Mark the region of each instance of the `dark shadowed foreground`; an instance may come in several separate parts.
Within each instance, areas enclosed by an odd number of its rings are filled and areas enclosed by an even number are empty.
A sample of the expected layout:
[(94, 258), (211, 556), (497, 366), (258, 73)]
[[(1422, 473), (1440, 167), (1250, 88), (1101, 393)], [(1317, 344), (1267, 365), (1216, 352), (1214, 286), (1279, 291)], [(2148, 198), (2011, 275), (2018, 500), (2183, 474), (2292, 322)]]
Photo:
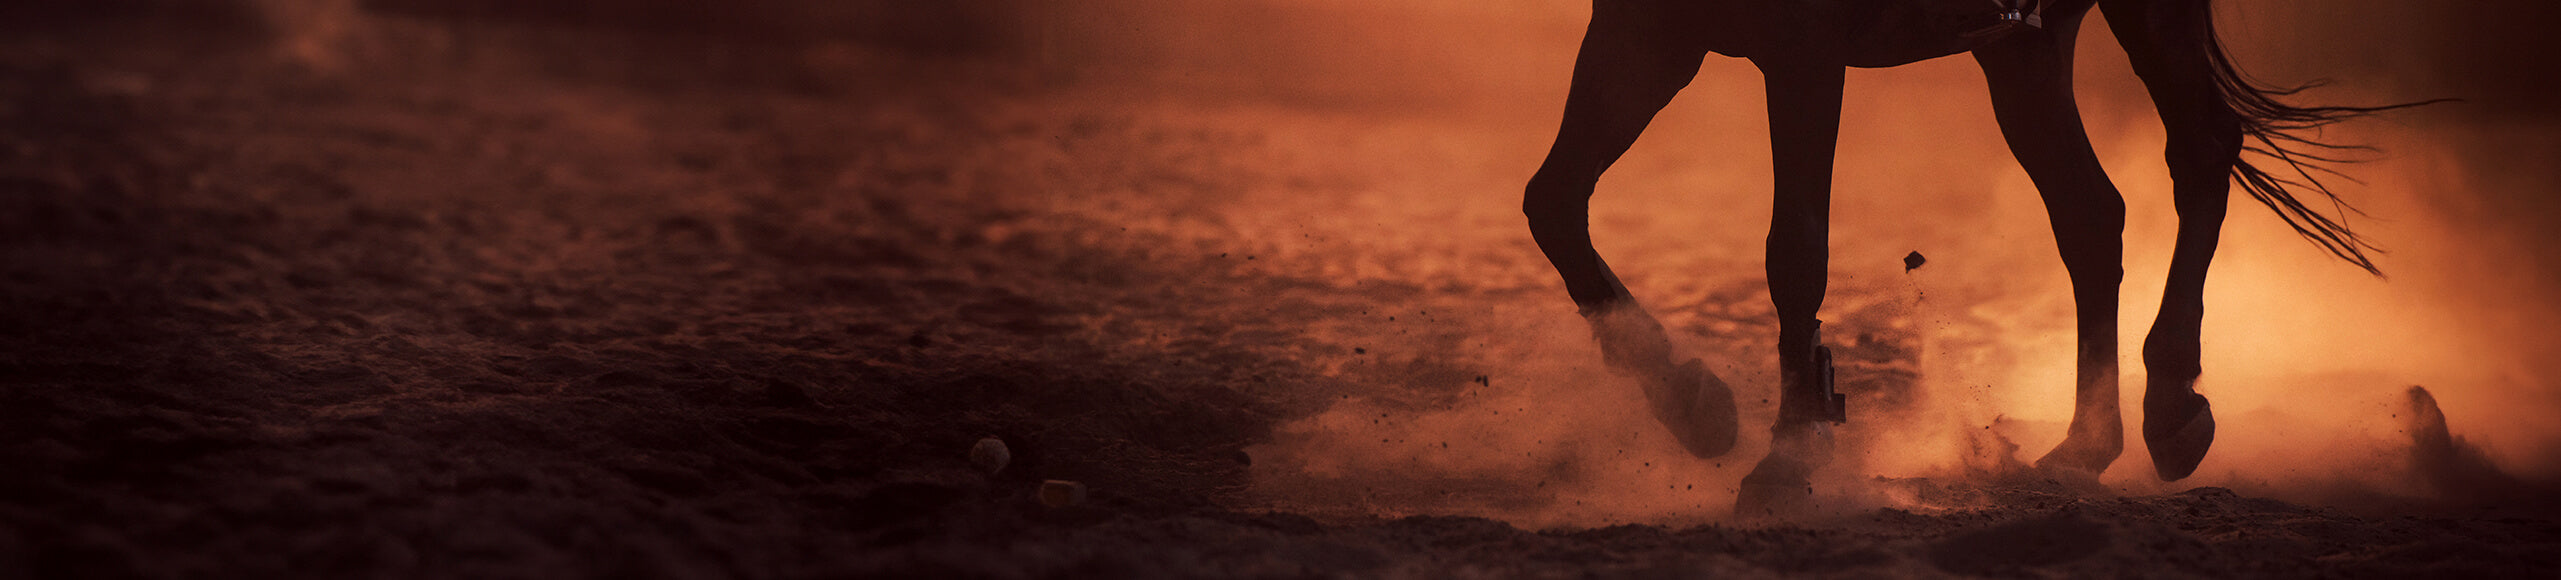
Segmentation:
[[(2306, 507), (2209, 488), (2125, 498), (2015, 478), (1873, 481), (1926, 508), (1867, 508), (1797, 521), (1524, 529), (1483, 517), (1272, 511), (1287, 491), (1254, 491), (1257, 453), (1285, 425), (1357, 397), (1389, 410), (1449, 408), (1499, 362), (1462, 345), (1505, 341), (1502, 304), (1560, 302), (1526, 239), (1460, 247), (1383, 236), (1362, 193), (1377, 175), (1292, 154), (1310, 135), (1358, 134), (1362, 123), (1269, 104), (1182, 105), (1087, 96), (998, 63), (854, 43), (827, 50), (656, 32), (383, 17), (366, 34), (316, 52), (259, 25), (73, 19), (0, 38), (0, 579), (116, 576), (789, 577), (906, 574), (986, 576), (1585, 576), (1729, 574), (2115, 576), (2541, 575), (2561, 565), (2561, 525), (2547, 515), (2423, 499), (2356, 511)], [(1226, 210), (1244, 202), (1343, 217), (1341, 224), (1273, 225)], [(991, 478), (968, 465), (969, 444), (990, 434), (1012, 443), (1014, 464)], [(1042, 479), (1082, 481), (1093, 493), (1083, 506), (1042, 508), (1031, 492)], [(1503, 190), (1485, 215), (1450, 217), (1474, 232), (1518, 227)], [(1755, 324), (1757, 295), (1719, 292), (1734, 320)], [(2424, 461), (2466, 461), (2439, 423)], [(2491, 471), (2463, 481), (2514, 494), (2523, 485)]]

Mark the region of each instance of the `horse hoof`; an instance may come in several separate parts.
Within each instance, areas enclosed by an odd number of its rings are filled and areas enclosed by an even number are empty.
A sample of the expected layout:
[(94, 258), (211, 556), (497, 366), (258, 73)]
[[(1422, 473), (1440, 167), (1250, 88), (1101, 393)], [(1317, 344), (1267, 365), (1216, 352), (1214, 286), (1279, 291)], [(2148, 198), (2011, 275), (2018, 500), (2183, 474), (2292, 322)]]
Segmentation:
[(2066, 440), (2037, 460), (2035, 464), (2036, 469), (2050, 478), (2095, 481), (2122, 453), (2122, 426), (2112, 425), (2113, 430), (2093, 433), (2078, 432), (2067, 435)]
[(1782, 482), (1778, 481), (1754, 482), (1748, 479), (1738, 487), (1734, 515), (1744, 518), (1780, 518), (1810, 512), (1814, 506), (1813, 495), (1810, 483), (1802, 482)]
[(2209, 401), (2203, 396), (2191, 393), (2186, 395), (2189, 411), (2183, 414), (2174, 413), (2164, 414), (2161, 409), (2147, 407), (2144, 425), (2144, 436), (2158, 476), (2164, 481), (2175, 481), (2190, 476), (2200, 464), (2210, 448), (2216, 428)]
[(2087, 457), (2062, 457), (2062, 448), (2053, 452), (2035, 462), (2036, 471), (2050, 479), (2073, 481), (2085, 480), (2095, 482), (2104, 470), (2106, 462), (2099, 462), (2093, 467), (2094, 460)]
[(2025, 481), (2002, 481), (2003, 484), (2018, 484), (2023, 483), (2038, 487), (2043, 487), (2068, 493), (2086, 495), (2107, 495), (2110, 489), (2100, 480), (2101, 471), (2093, 471), (2081, 466), (2061, 462), (2050, 464), (2040, 461), (2033, 472), (2025, 474), (2032, 478)]
[(1785, 516), (1807, 512), (1813, 504), (1810, 480), (1814, 472), (1830, 462), (1834, 444), (1828, 425), (1820, 422), (1806, 422), (1773, 429), (1771, 450), (1739, 484), (1735, 513), (1743, 517)]
[(1764, 459), (1738, 485), (1734, 514), (1743, 517), (1782, 517), (1803, 513), (1809, 510), (1813, 503), (1810, 477), (1814, 468), (1806, 463), (1774, 453)]
[(1731, 451), (1737, 441), (1738, 415), (1732, 391), (1722, 380), (1706, 370), (1700, 360), (1691, 359), (1660, 379), (1659, 385), (1648, 385), (1648, 398), (1658, 420), (1664, 424), (1687, 451), (1702, 459), (1719, 457)]

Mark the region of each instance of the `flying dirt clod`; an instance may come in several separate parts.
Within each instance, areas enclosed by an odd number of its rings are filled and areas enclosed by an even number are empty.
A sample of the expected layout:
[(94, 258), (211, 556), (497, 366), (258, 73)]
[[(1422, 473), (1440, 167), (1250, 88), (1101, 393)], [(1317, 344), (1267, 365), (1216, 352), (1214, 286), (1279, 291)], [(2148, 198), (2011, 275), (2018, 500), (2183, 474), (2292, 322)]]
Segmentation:
[(978, 440), (969, 452), (969, 458), (972, 464), (991, 474), (1000, 473), (1011, 461), (1011, 452), (1001, 439), (991, 436)]

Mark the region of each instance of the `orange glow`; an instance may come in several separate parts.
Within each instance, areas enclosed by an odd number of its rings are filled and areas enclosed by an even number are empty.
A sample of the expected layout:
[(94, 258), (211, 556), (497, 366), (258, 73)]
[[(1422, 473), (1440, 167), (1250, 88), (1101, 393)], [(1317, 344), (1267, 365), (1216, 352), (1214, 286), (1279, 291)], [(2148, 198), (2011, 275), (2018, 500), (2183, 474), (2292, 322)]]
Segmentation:
[[(1772, 412), (1761, 400), (1776, 379), (1766, 344), (1775, 339), (1758, 261), (1770, 182), (1758, 74), (1742, 61), (1712, 56), (1695, 82), (1602, 182), (1593, 218), (1599, 249), (1685, 344), (1742, 389), (1746, 445), (1718, 462), (1689, 459), (1643, 414), (1636, 386), (1601, 369), (1584, 329), (1526, 236), (1514, 205), (1552, 130), (1584, 12), (1569, 3), (1434, 3), (1389, 9), (1359, 2), (1215, 4), (1118, 2), (1106, 10), (1118, 28), (1090, 29), (1074, 14), (1051, 20), (1051, 76), (1127, 75), (1168, 114), (1267, 130), (1273, 167), (1351, 176), (1354, 182), (1255, 192), (1220, 209), (1225, 224), (1287, 265), (1351, 291), (1386, 283), (1454, 294), (1429, 298), (1430, 321), (1314, 329), (1379, 354), (1333, 362), (1350, 377), (1372, 367), (1425, 360), (1491, 376), (1489, 385), (1367, 384), (1255, 449), (1258, 498), (1312, 513), (1473, 513), (1534, 525), (1696, 521), (1720, 518)], [(2215, 485), (2298, 498), (2346, 485), (2415, 494), (2402, 456), (2401, 391), (2423, 383), (2441, 398), (2454, 427), (2511, 470), (2550, 475), (2561, 440), (2561, 392), (2548, 382), (2556, 352), (2546, 268), (2504, 261), (2545, 240), (2458, 200), (2527, 194), (2549, 184), (2502, 182), (2454, 145), (2484, 130), (2430, 109), (2347, 126), (2339, 140), (2381, 145), (2389, 154), (2345, 169), (2365, 182), (2342, 191), (2375, 217), (2352, 221), (2389, 249), (2384, 282), (2330, 259), (2245, 198), (2237, 199), (2208, 289), (2204, 391), (2226, 419), (2221, 439), (2197, 477), (2168, 485), (2151, 479), (2137, 435), (2104, 482), (2130, 494)], [(1945, 475), (1963, 470), (1973, 433), (1998, 422), (2028, 460), (2054, 443), (2070, 410), (2071, 301), (2036, 194), (2002, 146), (1973, 63), (1961, 57), (1851, 74), (1837, 173), (1832, 290), (1824, 312), (1836, 345), (1865, 333), (1921, 345), (1917, 359), (1897, 362), (1922, 377), (1908, 406), (1881, 409), (1876, 394), (1853, 399), (1851, 478)], [(2136, 414), (2144, 377), (2138, 350), (2158, 301), (2174, 228), (2158, 121), (2101, 20), (2084, 28), (2078, 80), (2087, 127), (2130, 208), (2122, 315), (2125, 408)], [(2283, 21), (2258, 4), (2226, 17), (2239, 55), (2291, 74), (2319, 50), (2280, 45)], [(2375, 103), (2410, 97), (2359, 63), (2341, 63), (2342, 85), (2310, 95), (2332, 103)], [(1896, 260), (1917, 249), (1930, 265), (1906, 275)], [(1844, 501), (1897, 503), (1892, 493), (1852, 494)], [(2554, 139), (2538, 131), (2518, 138), (2550, 151)]]
[[(1023, 33), (1025, 84), (1057, 92), (1048, 102), (1109, 127), (1117, 116), (1232, 132), (1252, 155), (1160, 161), (1214, 165), (1237, 178), (1185, 199), (1152, 196), (1115, 181), (1039, 183), (1054, 211), (1126, 226), (1143, 237), (1259, 257), (1241, 271), (1315, 283), (1350, 302), (1275, 301), (1270, 309), (1204, 309), (1203, 317), (1294, 320), (1291, 330), (1346, 352), (1290, 353), (1346, 382), (1301, 393), (1331, 399), (1254, 449), (1255, 500), (1312, 514), (1473, 513), (1536, 526), (1721, 519), (1773, 413), (1775, 331), (1758, 263), (1771, 187), (1759, 75), (1745, 62), (1716, 56), (1601, 184), (1593, 218), (1597, 246), (1687, 348), (1736, 385), (1745, 405), (1745, 445), (1718, 461), (1690, 459), (1645, 415), (1636, 385), (1609, 373), (1521, 222), (1517, 196), (1554, 130), (1585, 12), (1576, 2), (1430, 0), (1425, 2), (1113, 0), (1029, 8)], [(2214, 484), (2302, 500), (2343, 485), (2418, 494), (2403, 458), (2402, 392), (2415, 383), (2431, 388), (2455, 429), (2505, 468), (2539, 477), (2561, 476), (2561, 390), (2545, 378), (2561, 372), (2561, 320), (2538, 218), (2505, 216), (2495, 200), (2547, 195), (2554, 184), (2466, 154), (2491, 148), (2540, 164), (2561, 150), (2547, 122), (2484, 122), (2430, 109), (2347, 125), (2338, 140), (2382, 145), (2390, 154), (2346, 170), (2365, 181), (2342, 191), (2376, 217), (2351, 222), (2387, 248), (2388, 283), (2332, 260), (2245, 199), (2236, 200), (2208, 289), (2203, 390), (2226, 420), (2214, 453), (2190, 481), (2153, 482), (2137, 437), (2103, 482), (2129, 494)], [(1855, 392), (1846, 459), (1835, 469), (1844, 505), (1931, 506), (1904, 493), (1856, 485), (1870, 477), (1946, 476), (2001, 463), (1977, 452), (2004, 436), (2029, 460), (2057, 441), (2070, 409), (2071, 300), (2036, 193), (2003, 148), (1974, 65), (1962, 56), (1850, 74), (1836, 177), (1832, 290), (1824, 311), (1835, 346), (1918, 348), (1918, 355), (1843, 369), (1845, 382), (1911, 372), (1908, 397)], [(2085, 122), (2129, 209), (2122, 310), (2125, 408), (2136, 412), (2144, 376), (2138, 349), (2156, 306), (2174, 227), (2157, 119), (2098, 16), (2083, 30), (2078, 76)], [(2280, 83), (2333, 73), (2343, 84), (2310, 96), (2333, 103), (2378, 103), (2441, 95), (2387, 83), (2399, 62), (2323, 62), (2324, 47), (2285, 45), (2316, 5), (2248, 3), (2223, 15), (2239, 58)], [(362, 51), (346, 2), (278, 2), (285, 56), (332, 70), (335, 51)], [(862, 66), (860, 50), (813, 49), (809, 66)], [(1917, 249), (1930, 265), (1906, 274), (1898, 259)], [(995, 120), (1055, 111), (984, 111)]]

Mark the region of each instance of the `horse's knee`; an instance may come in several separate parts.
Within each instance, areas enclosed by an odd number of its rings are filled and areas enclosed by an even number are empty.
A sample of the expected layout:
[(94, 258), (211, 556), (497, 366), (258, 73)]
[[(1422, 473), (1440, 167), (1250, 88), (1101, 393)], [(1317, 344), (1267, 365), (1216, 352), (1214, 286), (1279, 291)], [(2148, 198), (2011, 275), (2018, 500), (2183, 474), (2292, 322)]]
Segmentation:
[(1555, 232), (1578, 225), (1587, 218), (1589, 201), (1594, 180), (1563, 176), (1551, 171), (1542, 170), (1530, 180), (1524, 191), (1522, 210), (1534, 233)]
[(2061, 259), (2077, 287), (2100, 284), (2112, 287), (2122, 281), (2123, 232), (2126, 218), (2126, 207), (2121, 197), (2114, 195), (2081, 195), (2068, 200), (2048, 200)]
[[(2096, 190), (2071, 197), (2067, 200), (2048, 199), (2049, 209), (2058, 226), (2057, 237), (2071, 237), (2075, 239), (2063, 240), (2066, 245), (2103, 247), (2111, 249), (2121, 246), (2127, 211), (2123, 198), (2112, 191)], [(2104, 258), (2112, 262), (2117, 260), (2117, 256), (2109, 255)]]
[[(2064, 251), (2064, 262), (2076, 292), (2107, 291), (2111, 297), (2115, 289), (2121, 285), (2124, 277), (2122, 263), (2120, 259), (2122, 252), (2121, 243), (2101, 248), (2093, 247)], [(2113, 311), (2116, 305), (2111, 298), (2103, 302), (2091, 303), (2091, 307), (2104, 306)]]

